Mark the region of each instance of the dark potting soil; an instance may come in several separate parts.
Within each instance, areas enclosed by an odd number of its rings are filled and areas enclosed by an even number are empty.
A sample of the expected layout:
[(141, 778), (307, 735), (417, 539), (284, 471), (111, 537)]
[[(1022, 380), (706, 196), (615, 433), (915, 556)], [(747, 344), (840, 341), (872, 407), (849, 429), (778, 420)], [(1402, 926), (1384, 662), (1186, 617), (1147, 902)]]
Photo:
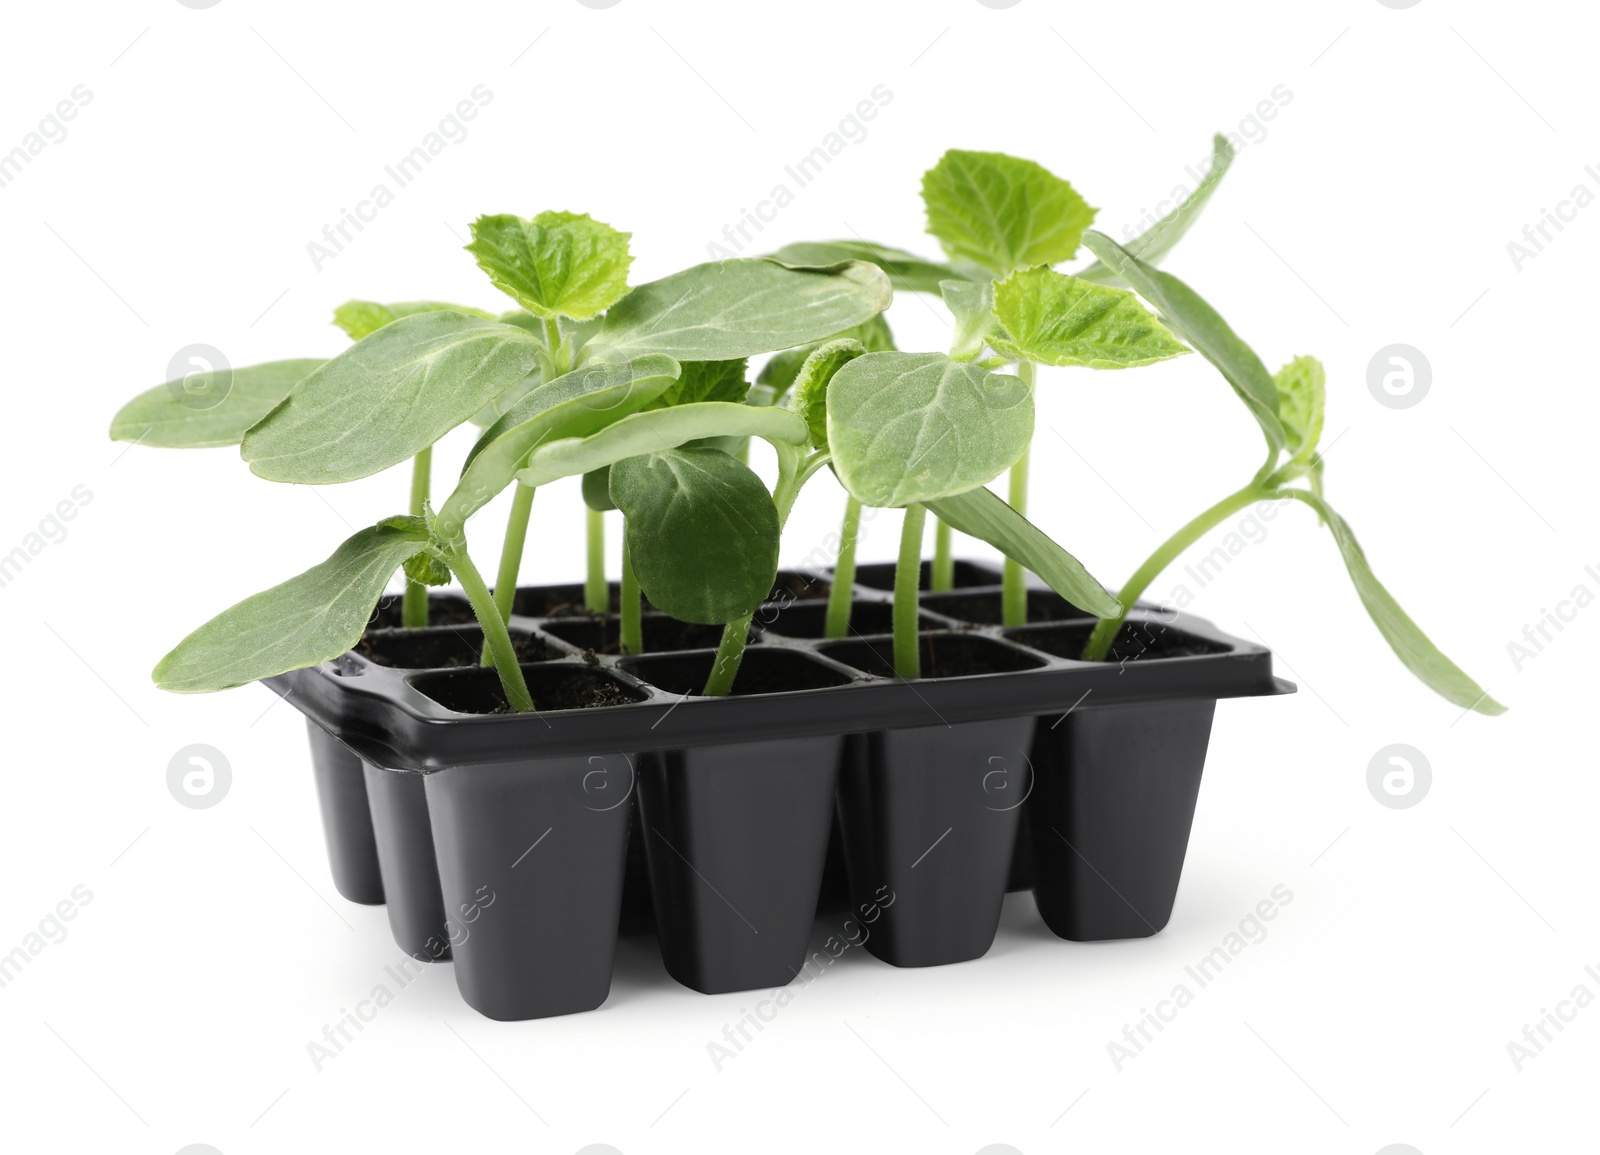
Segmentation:
[[(522, 667), (536, 711), (570, 710), (630, 704), (646, 700), (646, 693), (617, 680), (601, 670), (585, 666), (548, 665)], [(481, 667), (470, 671), (424, 675), (413, 680), (414, 687), (448, 709), (467, 714), (515, 714), (508, 703), (497, 674), (491, 669)]]
[[(462, 595), (434, 593), (429, 596), (429, 626), (476, 625), (476, 618), (467, 599)], [(402, 629), (402, 597), (398, 595), (386, 595), (380, 599), (369, 625), (369, 629)]]
[[(733, 697), (801, 691), (848, 684), (852, 679), (848, 675), (794, 650), (752, 647), (745, 651), (731, 693)], [(624, 659), (620, 666), (629, 673), (668, 692), (696, 696), (700, 694), (715, 662), (714, 653), (648, 655)]]
[[(481, 627), (473, 626), (433, 628), (423, 630), (370, 630), (356, 646), (356, 652), (374, 664), (401, 669), (451, 668), (479, 665), (484, 645)], [(544, 661), (564, 656), (542, 637), (513, 630), (510, 635), (519, 663)]]
[[(1104, 661), (1119, 662), (1209, 655), (1228, 652), (1228, 647), (1212, 643), (1176, 628), (1156, 622), (1130, 622), (1123, 625)], [(1060, 626), (1026, 627), (1006, 631), (1005, 636), (1015, 642), (1062, 658), (1081, 660), (1082, 651), (1093, 629), (1093, 622)]]
[[(943, 678), (1014, 672), (1038, 668), (1046, 664), (1041, 659), (989, 638), (958, 632), (923, 632), (920, 637), (921, 678)], [(893, 641), (889, 636), (824, 645), (821, 650), (826, 656), (876, 677), (894, 678)]]

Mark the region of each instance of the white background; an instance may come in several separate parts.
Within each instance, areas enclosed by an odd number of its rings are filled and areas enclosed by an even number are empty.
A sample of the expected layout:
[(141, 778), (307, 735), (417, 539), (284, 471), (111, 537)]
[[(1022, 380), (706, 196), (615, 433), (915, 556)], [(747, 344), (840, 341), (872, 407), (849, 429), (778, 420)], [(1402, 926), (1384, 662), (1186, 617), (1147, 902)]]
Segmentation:
[[(0, 596), (6, 640), (7, 767), (0, 823), (0, 953), (20, 944), (76, 885), (94, 897), (0, 996), (0, 1144), (10, 1149), (168, 1153), (201, 1142), (227, 1153), (423, 1148), (568, 1152), (602, 1141), (622, 1151), (1073, 1150), (1371, 1152), (1404, 1142), (1427, 1154), (1590, 1148), (1600, 1009), (1588, 1008), (1518, 1073), (1505, 1046), (1581, 982), (1596, 994), (1594, 668), (1600, 608), (1587, 608), (1519, 671), (1506, 646), (1580, 584), (1600, 594), (1593, 486), (1593, 277), (1600, 209), (1585, 209), (1518, 271), (1505, 246), (1581, 182), (1600, 193), (1591, 25), (1580, 5), (1318, 3), (889, 4), (440, 3), (138, 2), (9, 6), (4, 17), (0, 150), (8, 150), (79, 83), (93, 99), (0, 196), (7, 436), (0, 553), (19, 543), (80, 484), (93, 500)], [(1464, 716), (1407, 676), (1363, 615), (1325, 531), (1289, 507), (1191, 608), (1274, 649), (1298, 696), (1221, 704), (1174, 919), (1156, 939), (1094, 946), (1054, 940), (1017, 895), (985, 960), (902, 972), (854, 951), (718, 1073), (705, 1050), (753, 996), (703, 997), (671, 982), (649, 942), (625, 944), (609, 1002), (589, 1015), (499, 1025), (465, 1008), (446, 964), (428, 972), (318, 1074), (305, 1048), (398, 959), (382, 910), (345, 903), (329, 882), (300, 718), (258, 687), (200, 699), (158, 694), (146, 672), (174, 640), (215, 611), (322, 558), (353, 528), (400, 510), (401, 473), (320, 492), (261, 483), (227, 450), (181, 453), (110, 444), (109, 416), (194, 341), (218, 346), (234, 364), (339, 351), (330, 310), (345, 298), (436, 298), (505, 307), (459, 246), (479, 212), (585, 211), (634, 233), (636, 283), (691, 264), (880, 83), (893, 101), (747, 251), (853, 233), (926, 252), (917, 180), (946, 147), (1008, 150), (1071, 178), (1118, 237), (1229, 129), (1248, 141), (1205, 218), (1169, 259), (1273, 365), (1312, 352), (1329, 366), (1328, 495), (1359, 531), (1376, 570), (1443, 648), (1512, 708), (1502, 719)], [(1042, 373), (1034, 484), (1036, 518), (1109, 583), (1258, 466), (1259, 433), (1216, 373), (1195, 356), (1131, 374)], [(319, 272), (306, 247), (480, 83), (494, 94), (469, 131)], [(1106, 1047), (1280, 883), (1294, 894), (1269, 931), (1119, 1072)], [(539, 495), (524, 581), (576, 578), (581, 517), (575, 493)], [(164, 783), (173, 752), (200, 741), (227, 754), (234, 786), (215, 809), (181, 808)], [(1394, 341), (1416, 346), (1433, 366), (1432, 391), (1413, 409), (1380, 406), (1365, 383), (1372, 354)], [(1390, 810), (1367, 792), (1368, 760), (1396, 741), (1425, 752), (1434, 785), (1419, 806)], [(784, 551), (801, 558), (832, 528), (840, 498), (824, 481), (796, 509)], [(905, 297), (890, 315), (905, 348), (942, 348), (949, 336), (939, 308)], [(885, 515), (863, 543), (864, 558), (892, 556), (894, 517)], [(1279, 84), (1293, 95), (1272, 121), (1240, 125)], [(445, 474), (470, 442), (463, 430), (438, 451)], [(498, 534), (478, 530), (485, 569)]]

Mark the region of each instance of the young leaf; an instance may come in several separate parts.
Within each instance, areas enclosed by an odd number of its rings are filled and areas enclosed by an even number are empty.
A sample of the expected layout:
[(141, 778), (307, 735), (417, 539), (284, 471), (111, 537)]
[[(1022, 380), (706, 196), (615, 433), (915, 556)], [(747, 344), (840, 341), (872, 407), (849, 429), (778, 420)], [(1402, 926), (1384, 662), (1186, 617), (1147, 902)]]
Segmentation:
[(947, 280), (940, 283), (940, 290), (945, 304), (954, 316), (955, 326), (950, 355), (954, 360), (967, 361), (977, 358), (991, 339), (1003, 334), (993, 310), (995, 302), (995, 282), (987, 277), (980, 282), (961, 280)]
[(827, 342), (817, 347), (805, 360), (793, 384), (790, 407), (804, 418), (808, 427), (810, 444), (817, 449), (828, 449), (826, 395), (829, 384), (839, 369), (867, 352), (860, 342), (847, 338)]
[[(762, 403), (774, 403), (791, 388), (804, 362), (824, 342), (816, 342), (774, 354), (768, 361), (757, 378), (757, 386), (766, 386), (772, 400)], [(856, 341), (868, 352), (891, 351), (897, 348), (884, 314), (878, 314), (867, 321), (832, 336), (829, 340), (850, 339)]]
[(1179, 337), (1187, 337), (1191, 344), (1219, 370), (1257, 420), (1272, 451), (1282, 450), (1287, 440), (1278, 415), (1279, 403), (1276, 385), (1257, 355), (1202, 298), (1183, 282), (1138, 260), (1108, 237), (1092, 231), (1085, 235), (1084, 244), (1159, 312)]
[(123, 406), (112, 420), (110, 439), (160, 447), (199, 448), (238, 445), (249, 428), (279, 404), (299, 382), (323, 364), (320, 360), (302, 359), (196, 374), (145, 391)]
[(926, 502), (982, 485), (1012, 465), (1026, 449), (1033, 433), (1033, 402), (1026, 384), (1013, 376), (989, 372), (936, 353), (885, 352), (862, 355), (833, 375), (827, 393), (827, 436), (836, 475), (850, 494), (867, 506), (894, 507)]
[(520, 382), (539, 362), (543, 346), (521, 328), (450, 312), (428, 312), (397, 320), (371, 334), (305, 378), (284, 401), (245, 435), (241, 453), (256, 474), (269, 480), (311, 484), (337, 483), (365, 477), (408, 459), (475, 414), (502, 392)]
[(1305, 464), (1315, 456), (1323, 429), (1325, 402), (1325, 369), (1315, 357), (1301, 356), (1288, 363), (1273, 376), (1279, 395), (1279, 413), (1287, 438), (1287, 448), (1294, 464)]
[(516, 476), (523, 484), (539, 486), (564, 477), (596, 470), (626, 458), (670, 449), (707, 438), (757, 436), (768, 440), (804, 444), (808, 433), (803, 419), (788, 410), (709, 401), (632, 414), (590, 436), (550, 442), (533, 452), (525, 469)]
[(689, 403), (715, 401), (735, 403), (743, 402), (750, 389), (746, 377), (747, 359), (742, 358), (720, 361), (682, 362), (677, 382), (647, 407), (660, 408)]
[(853, 261), (818, 269), (794, 269), (766, 259), (737, 259), (700, 265), (638, 287), (608, 311), (601, 331), (583, 351), (590, 359), (621, 360), (646, 352), (664, 353), (683, 361), (717, 361), (749, 356), (821, 340), (867, 320), (888, 306), (893, 295), (888, 279), (875, 265)]
[(777, 572), (779, 528), (774, 501), (759, 478), (746, 466), (720, 450), (699, 446), (653, 452), (620, 460), (610, 468), (610, 495), (625, 515), (629, 556), (640, 585), (652, 604), (682, 621), (722, 625), (752, 613), (771, 590)]
[(595, 317), (627, 293), (627, 275), (632, 260), (628, 244), (631, 234), (618, 231), (581, 213), (543, 212), (530, 221), (511, 215), (481, 216), (472, 226), (473, 242), (466, 246), (493, 283), (532, 313), (543, 318), (564, 316), (580, 320)]
[[(1172, 249), (1198, 217), (1231, 164), (1235, 154), (1233, 147), (1223, 134), (1215, 134), (1213, 140), (1214, 149), (1210, 168), (1194, 190), (1169, 213), (1125, 246), (1130, 254), (1152, 265), (1156, 264)], [(1103, 283), (1124, 283), (1102, 261), (1097, 260), (1076, 275), (1082, 279)]]
[(965, 276), (962, 271), (953, 266), (925, 260), (907, 251), (870, 242), (842, 240), (838, 241), (792, 243), (772, 254), (773, 258), (791, 266), (823, 266), (850, 260), (862, 260), (876, 265), (883, 270), (896, 290), (932, 293), (939, 293), (941, 280)]
[(351, 300), (341, 305), (335, 310), (334, 323), (352, 339), (358, 341), (390, 323), (403, 317), (425, 312), (452, 311), (489, 320), (495, 319), (493, 314), (475, 308), (439, 302), (422, 301), (387, 304), (361, 300)]
[(511, 483), (536, 447), (561, 439), (587, 436), (643, 408), (673, 384), (678, 374), (678, 364), (666, 356), (649, 355), (621, 365), (593, 365), (568, 373), (531, 391), (482, 435), (471, 451), (455, 489), (439, 508), (435, 529), (442, 540), (454, 542), (461, 537), (467, 519)]
[(1432, 643), (1374, 575), (1350, 526), (1319, 495), (1296, 489), (1278, 490), (1279, 496), (1295, 498), (1315, 510), (1331, 530), (1362, 603), (1382, 635), (1409, 671), (1442, 697), (1461, 708), (1495, 716), (1506, 710)]
[(358, 643), (379, 597), (395, 571), (426, 548), (430, 539), (421, 518), (395, 518), (352, 535), (327, 560), (296, 577), (234, 605), (194, 631), (158, 663), (151, 677), (161, 689), (182, 693), (208, 692), (226, 689), (335, 658)]
[(929, 229), (953, 259), (972, 261), (1000, 277), (1023, 266), (1048, 265), (1072, 258), (1077, 252), (1083, 232), (1092, 223), (1095, 212), (1070, 185), (1036, 163), (999, 153), (950, 150), (923, 176), (922, 191)]
[(944, 523), (961, 532), (988, 542), (1035, 574), (1074, 606), (1099, 617), (1117, 616), (1121, 611), (1120, 603), (1076, 559), (990, 490), (980, 487), (929, 502), (928, 506)]
[(994, 314), (1007, 335), (990, 337), (989, 343), (1004, 357), (1057, 366), (1084, 366), (1099, 369), (1131, 368), (1189, 353), (1128, 290), (1094, 284), (1041, 267), (1017, 271), (994, 287)]

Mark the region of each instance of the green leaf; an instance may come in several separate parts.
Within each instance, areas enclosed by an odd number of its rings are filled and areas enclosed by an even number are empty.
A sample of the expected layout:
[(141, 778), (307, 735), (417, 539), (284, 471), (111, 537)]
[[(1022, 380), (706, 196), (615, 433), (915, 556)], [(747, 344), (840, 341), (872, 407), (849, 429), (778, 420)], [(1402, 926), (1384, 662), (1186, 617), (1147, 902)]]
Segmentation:
[(1071, 555), (994, 493), (982, 487), (929, 502), (928, 506), (944, 523), (961, 532), (987, 542), (1043, 579), (1054, 590), (1073, 605), (1100, 618), (1120, 615), (1121, 604)]
[(1332, 532), (1359, 597), (1375, 625), (1407, 669), (1442, 697), (1463, 709), (1495, 716), (1507, 710), (1448, 658), (1425, 635), (1373, 573), (1349, 524), (1320, 495), (1297, 489), (1281, 489), (1277, 496), (1297, 499), (1316, 511)]
[(959, 280), (946, 280), (939, 285), (944, 302), (953, 315), (955, 323), (950, 355), (953, 359), (964, 361), (976, 359), (992, 339), (1003, 334), (994, 312), (995, 282), (987, 277), (982, 282)]
[(241, 453), (256, 474), (269, 480), (324, 485), (363, 478), (412, 457), (523, 379), (539, 363), (543, 346), (521, 328), (450, 312), (431, 312), (400, 319), (374, 332), (305, 378), (283, 402), (245, 435)]
[(716, 361), (682, 362), (680, 374), (675, 384), (653, 402), (648, 408), (662, 408), (682, 404), (711, 401), (744, 402), (750, 387), (745, 377), (747, 364), (745, 357), (730, 360)]
[(112, 420), (110, 439), (159, 447), (180, 448), (206, 448), (239, 444), (247, 430), (279, 404), (299, 382), (324, 363), (318, 359), (299, 359), (193, 374), (145, 391), (123, 406)]
[(720, 449), (690, 447), (653, 452), (617, 461), (610, 469), (610, 496), (626, 517), (625, 530), (630, 561), (650, 604), (683, 621), (719, 625), (751, 614), (767, 596), (776, 577), (779, 542), (778, 516), (770, 493), (750, 469)]
[(466, 246), (493, 283), (532, 313), (545, 318), (564, 316), (580, 320), (590, 318), (609, 308), (627, 292), (627, 275), (632, 260), (628, 243), (631, 236), (581, 213), (545, 212), (529, 220), (506, 214), (480, 217), (472, 226), (473, 242)]
[(1097, 285), (1041, 267), (1020, 270), (994, 286), (994, 314), (1007, 335), (989, 337), (989, 343), (1001, 356), (1055, 366), (1083, 366), (1099, 369), (1132, 368), (1189, 353), (1128, 290)]
[(789, 410), (715, 402), (706, 402), (632, 414), (587, 437), (567, 439), (546, 444), (534, 452), (518, 478), (523, 484), (537, 485), (597, 469), (629, 457), (670, 449), (706, 438), (757, 436), (768, 440), (804, 444), (808, 433), (803, 419)]
[(1258, 422), (1272, 452), (1282, 449), (1287, 440), (1278, 415), (1279, 403), (1276, 385), (1257, 355), (1204, 300), (1183, 282), (1138, 260), (1108, 237), (1092, 230), (1084, 238), (1085, 244), (1144, 299), (1159, 310), (1170, 328), (1180, 337), (1184, 337), (1219, 370)]
[(582, 498), (588, 508), (602, 512), (613, 510), (617, 508), (610, 495), (610, 465), (584, 474), (582, 478)]
[(813, 351), (804, 362), (793, 385), (790, 407), (804, 418), (808, 427), (810, 444), (818, 449), (828, 449), (826, 395), (830, 382), (840, 368), (867, 352), (861, 343), (848, 337), (824, 343)]
[(1315, 456), (1324, 425), (1326, 372), (1316, 357), (1300, 356), (1289, 362), (1273, 376), (1279, 395), (1279, 415), (1287, 436), (1287, 448), (1294, 464), (1305, 464)]
[(470, 452), (457, 486), (438, 510), (435, 530), (444, 541), (454, 542), (462, 536), (466, 520), (512, 483), (536, 447), (562, 439), (587, 436), (643, 408), (675, 382), (679, 365), (669, 357), (652, 354), (621, 365), (603, 364), (577, 369), (531, 391), (483, 434)]
[(894, 289), (915, 292), (939, 293), (941, 280), (965, 276), (964, 272), (954, 266), (926, 260), (904, 250), (865, 241), (840, 240), (823, 242), (801, 242), (788, 245), (772, 254), (773, 258), (788, 265), (819, 267), (850, 260), (862, 260), (877, 265), (889, 278)]
[(426, 586), (441, 586), (449, 584), (452, 576), (449, 567), (441, 560), (427, 552), (421, 552), (407, 559), (403, 564), (404, 573), (413, 581)]
[(151, 677), (160, 688), (179, 693), (210, 692), (229, 688), (336, 658), (359, 642), (378, 599), (396, 570), (429, 546), (428, 533), (420, 518), (394, 519), (360, 531), (343, 543), (329, 559), (294, 578), (236, 604), (191, 633), (156, 666)]
[(850, 494), (867, 506), (896, 507), (925, 502), (982, 485), (1012, 465), (1026, 449), (1033, 433), (1033, 402), (1028, 386), (1017, 377), (990, 372), (936, 353), (879, 352), (856, 357), (832, 376), (827, 395), (827, 435), (836, 474)]
[[(1125, 246), (1130, 254), (1150, 264), (1157, 264), (1178, 242), (1198, 217), (1231, 164), (1236, 152), (1223, 134), (1215, 134), (1213, 140), (1214, 149), (1210, 168), (1196, 188), (1169, 213)], [(1103, 283), (1122, 283), (1121, 278), (1098, 259), (1076, 275), (1082, 279)]]
[(583, 351), (591, 359), (621, 360), (647, 352), (663, 353), (683, 361), (717, 361), (754, 355), (817, 341), (864, 322), (888, 306), (893, 296), (889, 281), (875, 265), (854, 261), (819, 269), (793, 269), (767, 259), (738, 259), (699, 265), (633, 290), (607, 313), (602, 330)]
[(922, 190), (930, 232), (938, 238), (950, 257), (975, 263), (1000, 276), (1027, 265), (1048, 265), (1072, 258), (1077, 252), (1083, 232), (1093, 221), (1095, 212), (1070, 185), (1036, 163), (999, 153), (950, 150), (923, 177)]
[[(765, 365), (757, 379), (757, 386), (767, 386), (771, 399), (753, 403), (774, 403), (791, 388), (804, 362), (824, 342), (816, 342), (774, 354)], [(833, 335), (829, 340), (850, 339), (859, 342), (867, 352), (895, 350), (896, 345), (885, 316), (880, 313), (859, 325)]]
[(471, 307), (431, 301), (420, 301), (385, 304), (361, 300), (351, 300), (338, 307), (334, 315), (334, 324), (342, 329), (353, 340), (357, 341), (400, 318), (426, 312), (451, 311), (490, 320), (495, 319), (493, 314)]

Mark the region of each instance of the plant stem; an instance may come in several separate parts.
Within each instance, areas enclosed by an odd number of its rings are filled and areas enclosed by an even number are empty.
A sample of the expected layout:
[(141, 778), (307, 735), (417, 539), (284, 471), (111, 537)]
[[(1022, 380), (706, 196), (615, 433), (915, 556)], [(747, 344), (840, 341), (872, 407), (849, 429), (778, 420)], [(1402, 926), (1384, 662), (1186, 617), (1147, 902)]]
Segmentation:
[(626, 535), (623, 537), (621, 571), (621, 647), (624, 654), (639, 654), (645, 652), (642, 632), (642, 598), (639, 584), (633, 570)]
[(918, 503), (906, 507), (895, 574), (892, 611), (894, 639), (894, 665), (897, 676), (907, 679), (920, 678), (920, 649), (918, 609), (922, 546), (926, 514), (926, 508)]
[(952, 552), (952, 542), (953, 534), (950, 526), (942, 520), (935, 518), (935, 551), (930, 574), (930, 591), (938, 593), (949, 592), (954, 589), (954, 560)]
[(489, 652), (510, 706), (521, 713), (535, 709), (505, 623), (491, 593), (463, 546), (449, 555), (446, 560), (462, 587), (484, 632)]
[(535, 488), (517, 483), (506, 529), (494, 590), (494, 601), (503, 618), (509, 618), (513, 606)]
[(712, 670), (702, 691), (704, 697), (725, 697), (730, 691), (742, 659), (753, 614), (748, 614), (726, 624), (719, 645)]
[(587, 509), (587, 576), (585, 586), (585, 607), (592, 613), (604, 613), (609, 611), (609, 591), (605, 573), (605, 527), (603, 511)]
[[(1002, 622), (1007, 627), (1024, 625), (1027, 619), (1027, 597), (1025, 573), (1020, 563), (1007, 556), (1004, 563), (1002, 599)], [(1008, 502), (1017, 513), (1025, 516), (1028, 497), (1031, 445), (1011, 467), (1008, 482)], [(1017, 364), (1017, 375), (1025, 384), (1030, 394), (1034, 391), (1035, 368), (1032, 362), (1022, 361)]]
[(1229, 516), (1254, 502), (1274, 497), (1272, 489), (1252, 482), (1205, 510), (1171, 536), (1138, 568), (1118, 593), (1123, 610), (1117, 617), (1100, 619), (1081, 654), (1084, 661), (1099, 661), (1104, 659), (1127, 612), (1148, 587), (1183, 551)]
[[(410, 503), (411, 516), (423, 516), (430, 493), (432, 446), (417, 452), (414, 458)], [(407, 579), (402, 601), (402, 625), (407, 628), (425, 627), (428, 623), (428, 594), (426, 585)]]
[(825, 621), (825, 638), (844, 638), (848, 635), (852, 606), (856, 566), (856, 555), (862, 507), (855, 498), (847, 496), (840, 534), (840, 543), (832, 578)]

